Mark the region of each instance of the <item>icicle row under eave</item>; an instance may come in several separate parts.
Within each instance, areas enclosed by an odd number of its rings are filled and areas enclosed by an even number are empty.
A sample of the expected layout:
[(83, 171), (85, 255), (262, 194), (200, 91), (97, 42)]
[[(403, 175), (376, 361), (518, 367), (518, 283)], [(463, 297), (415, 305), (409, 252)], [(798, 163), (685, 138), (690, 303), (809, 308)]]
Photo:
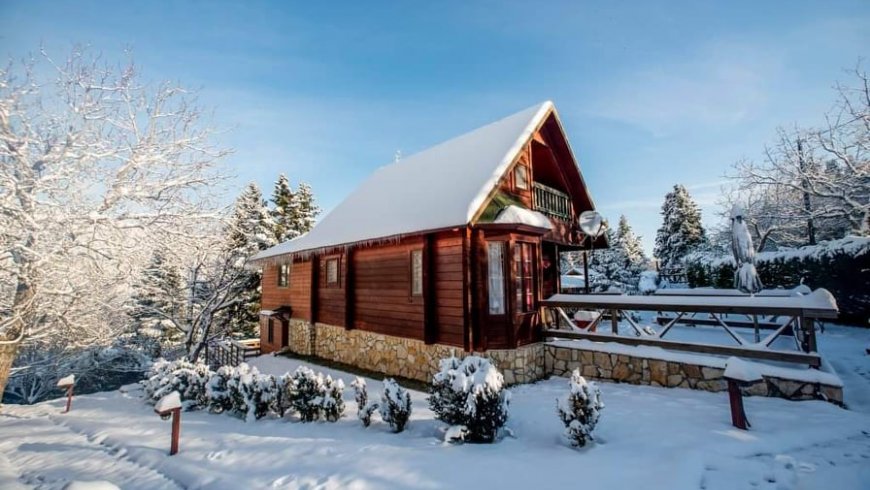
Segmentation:
[[(389, 237), (378, 238), (365, 240), (348, 244), (337, 245), (315, 249), (279, 254), (254, 260), (249, 260), (246, 264), (246, 268), (258, 270), (269, 265), (276, 265), (293, 261), (298, 259), (304, 261), (309, 260), (313, 255), (321, 256), (333, 254), (337, 252), (345, 253), (349, 249), (376, 246), (389, 244), (394, 245), (409, 237), (420, 236), (430, 233), (433, 233), (444, 230), (436, 230), (424, 232), (394, 235)], [(447, 228), (453, 229), (458, 227)]]

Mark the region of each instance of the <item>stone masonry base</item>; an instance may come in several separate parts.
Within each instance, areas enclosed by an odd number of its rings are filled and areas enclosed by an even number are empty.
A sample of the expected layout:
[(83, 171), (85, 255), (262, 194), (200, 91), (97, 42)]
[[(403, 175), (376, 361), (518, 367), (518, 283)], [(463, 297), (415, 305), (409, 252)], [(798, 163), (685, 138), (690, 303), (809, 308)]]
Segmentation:
[[(585, 378), (655, 386), (688, 388), (716, 392), (727, 390), (727, 382), (723, 377), (724, 369), (683, 362), (653, 359), (561, 346), (545, 345), (545, 370), (550, 374), (568, 377), (574, 369), (579, 368)], [(842, 404), (842, 387), (818, 383), (807, 382), (768, 376), (764, 376), (764, 380), (751, 384), (743, 389), (744, 394), (748, 395), (778, 397), (794, 400), (823, 399)]]
[[(514, 349), (490, 350), (478, 354), (491, 360), (503, 374), (508, 384), (533, 382), (550, 375), (567, 376), (577, 367), (586, 378), (653, 386), (689, 388), (716, 392), (727, 390), (723, 369), (682, 362), (676, 362), (536, 343)], [(427, 344), (419, 340), (397, 337), (320, 323), (313, 325), (307, 321), (292, 319), (290, 323), (288, 345), (290, 351), (302, 355), (318, 357), (393, 376), (398, 376), (428, 382), (437, 371), (439, 361), (452, 355), (463, 357), (470, 354), (457, 347), (435, 344)], [(746, 395), (770, 396), (796, 400), (823, 398), (837, 403), (842, 403), (842, 387), (764, 376), (764, 381), (758, 382), (744, 389)]]
[[(312, 324), (307, 321), (292, 319), (289, 326), (289, 350), (297, 354), (314, 356), (393, 376), (398, 376), (428, 382), (437, 371), (440, 359), (452, 356), (463, 357), (471, 354), (458, 347), (436, 344), (427, 344), (419, 340), (391, 336), (355, 329), (351, 330), (323, 323)], [(491, 359), (504, 376), (508, 384), (532, 382), (544, 377), (544, 344), (532, 344), (517, 349), (499, 350), (489, 350), (478, 355)]]

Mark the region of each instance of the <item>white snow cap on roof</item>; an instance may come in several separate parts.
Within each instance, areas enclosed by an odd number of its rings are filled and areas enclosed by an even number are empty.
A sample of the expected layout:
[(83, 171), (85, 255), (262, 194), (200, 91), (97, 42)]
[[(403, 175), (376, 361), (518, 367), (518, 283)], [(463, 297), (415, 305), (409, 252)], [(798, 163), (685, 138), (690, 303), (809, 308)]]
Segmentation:
[(552, 225), (550, 221), (546, 216), (539, 212), (513, 205), (509, 205), (499, 213), (493, 222), (505, 224), (522, 224), (535, 227), (547, 229), (552, 229)]
[(155, 406), (155, 412), (164, 412), (175, 409), (180, 408), (182, 405), (180, 395), (178, 391), (173, 391), (168, 394), (164, 396), (159, 400)]
[(416, 232), (463, 226), (469, 223), (522, 147), (554, 106), (549, 100), (378, 169), (306, 234), (256, 254), (252, 261), (284, 254), (363, 241), (392, 237)]

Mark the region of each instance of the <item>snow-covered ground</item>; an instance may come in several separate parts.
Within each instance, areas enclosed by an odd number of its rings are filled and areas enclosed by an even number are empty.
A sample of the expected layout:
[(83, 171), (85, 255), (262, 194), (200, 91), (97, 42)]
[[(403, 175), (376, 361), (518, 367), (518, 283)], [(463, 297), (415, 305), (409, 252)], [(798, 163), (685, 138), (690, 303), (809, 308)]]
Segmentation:
[[(441, 442), (442, 426), (428, 409), (424, 393), (412, 392), (414, 413), (406, 431), (395, 435), (377, 418), (367, 430), (356, 420), (352, 390), (346, 391), (347, 412), (339, 423), (300, 423), (291, 418), (247, 423), (229, 416), (199, 412), (183, 413), (180, 454), (168, 457), (170, 422), (161, 420), (139, 397), (137, 390), (106, 392), (75, 398), (72, 413), (62, 414), (62, 398), (33, 406), (4, 406), (0, 415), (0, 488), (62, 488), (70, 481), (107, 481), (125, 489), (198, 488), (230, 489), (243, 488), (532, 488), (759, 489), (866, 488), (870, 478), (870, 357), (863, 352), (870, 342), (870, 331), (833, 326), (819, 337), (821, 349), (843, 379), (849, 411), (821, 401), (792, 402), (768, 398), (746, 398), (746, 409), (753, 427), (748, 433), (731, 428), (726, 394), (606, 383), (600, 384), (605, 407), (596, 431), (597, 443), (578, 451), (561, 439), (562, 427), (556, 415), (555, 400), (568, 389), (567, 380), (560, 378), (514, 387), (509, 425), (514, 435), (492, 445), (448, 445)], [(301, 362), (279, 357), (263, 356), (253, 361), (262, 371), (277, 374), (294, 369)], [(382, 383), (368, 380), (370, 398), (378, 396)], [(351, 382), (352, 374), (311, 366)]]

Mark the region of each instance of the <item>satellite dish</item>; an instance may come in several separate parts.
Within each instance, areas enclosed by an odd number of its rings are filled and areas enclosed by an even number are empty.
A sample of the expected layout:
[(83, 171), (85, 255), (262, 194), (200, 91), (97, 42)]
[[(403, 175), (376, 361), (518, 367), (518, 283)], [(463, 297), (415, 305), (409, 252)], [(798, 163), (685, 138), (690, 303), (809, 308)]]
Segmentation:
[(588, 236), (595, 238), (599, 237), (604, 231), (604, 221), (602, 216), (597, 211), (589, 210), (581, 213), (578, 220), (580, 229)]

